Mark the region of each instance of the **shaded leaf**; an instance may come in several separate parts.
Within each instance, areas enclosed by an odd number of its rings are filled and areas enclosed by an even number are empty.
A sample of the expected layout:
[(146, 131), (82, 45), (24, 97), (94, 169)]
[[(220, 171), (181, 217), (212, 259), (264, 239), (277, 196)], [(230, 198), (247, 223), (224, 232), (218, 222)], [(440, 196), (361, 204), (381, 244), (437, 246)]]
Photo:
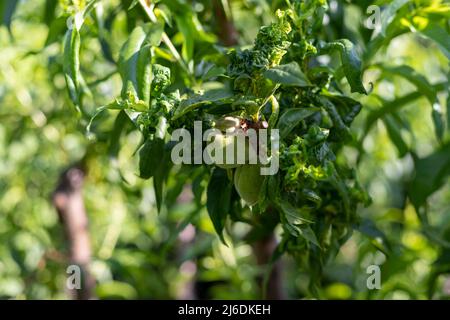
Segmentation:
[(389, 116), (387, 116), (383, 118), (383, 123), (384, 121), (389, 136), (392, 142), (393, 142), (397, 149), (399, 154), (399, 158), (404, 156), (408, 153), (409, 149), (409, 148), (403, 139), (401, 135), (400, 129), (398, 123), (396, 123), (395, 119), (388, 115)]
[(226, 218), (229, 213), (231, 198), (232, 184), (228, 177), (226, 170), (215, 168), (209, 182), (207, 189), (207, 210), (216, 231), (223, 243), (226, 244), (223, 235), (223, 229), (225, 224)]
[(433, 104), (432, 113), (432, 118), (435, 130), (435, 133), (439, 141), (442, 141), (444, 136), (445, 126), (444, 115), (443, 115), (441, 106), (438, 100), (435, 100), (437, 101)]
[(10, 32), (11, 27), (12, 17), (19, 1), (20, 0), (8, 0), (6, 1), (1, 1), (0, 4), (0, 24), (5, 25)]
[[(159, 165), (154, 168), (153, 175), (153, 183), (156, 201), (158, 212), (160, 212), (164, 201), (164, 191), (166, 180), (169, 174), (172, 164), (170, 157), (170, 148), (165, 144), (162, 153), (157, 154), (153, 154), (153, 158), (159, 158)], [(159, 138), (155, 138), (155, 140), (162, 140)], [(156, 163), (155, 159), (150, 160)]]
[(55, 17), (56, 8), (58, 3), (58, 0), (46, 0), (45, 2), (45, 6), (43, 20), (46, 25), (47, 23), (47, 26), (50, 26), (53, 21)]
[[(364, 136), (366, 136), (369, 131), (377, 120), (386, 115), (391, 113), (395, 113), (403, 107), (409, 104), (422, 97), (422, 93), (418, 91), (414, 91), (399, 98), (397, 98), (391, 101), (386, 102), (382, 107), (371, 112), (368, 116), (366, 120), (365, 127), (365, 132)], [(447, 82), (446, 82), (433, 85), (433, 87), (437, 92), (444, 90), (447, 86)]]
[(120, 138), (124, 130), (130, 122), (130, 120), (127, 114), (122, 110), (121, 110), (117, 116), (115, 120), (113, 128), (109, 136), (109, 143), (108, 152), (109, 156), (113, 158), (117, 158), (120, 150)]
[(376, 243), (378, 248), (387, 255), (391, 251), (391, 247), (387, 237), (376, 225), (371, 219), (365, 218), (359, 223), (355, 227), (355, 229), (374, 241), (374, 245)]
[(139, 152), (139, 172), (140, 170), (139, 176), (144, 179), (148, 179), (154, 176), (155, 172), (159, 168), (161, 161), (161, 156), (164, 152), (164, 141), (161, 139), (155, 138), (157, 139), (148, 139), (141, 148)]
[(47, 46), (59, 40), (60, 37), (63, 36), (66, 30), (67, 26), (67, 18), (66, 16), (62, 16), (55, 19), (51, 21), (45, 44), (45, 46)]
[(408, 190), (409, 198), (416, 208), (418, 208), (424, 204), (427, 198), (441, 187), (448, 180), (448, 176), (450, 173), (450, 143), (447, 143), (437, 150), (428, 156), (423, 158), (415, 158), (415, 175), (413, 179), (409, 184)]
[(338, 111), (336, 107), (332, 101), (328, 97), (324, 96), (320, 96), (319, 99), (320, 102), (330, 117), (333, 123), (333, 127), (331, 133), (333, 133), (337, 139), (348, 139), (351, 135), (350, 130), (344, 121), (342, 115)]
[(289, 109), (280, 116), (277, 127), (280, 131), (280, 139), (286, 138), (293, 129), (303, 120), (311, 116), (315, 113), (320, 109), (311, 107), (309, 108), (295, 108)]

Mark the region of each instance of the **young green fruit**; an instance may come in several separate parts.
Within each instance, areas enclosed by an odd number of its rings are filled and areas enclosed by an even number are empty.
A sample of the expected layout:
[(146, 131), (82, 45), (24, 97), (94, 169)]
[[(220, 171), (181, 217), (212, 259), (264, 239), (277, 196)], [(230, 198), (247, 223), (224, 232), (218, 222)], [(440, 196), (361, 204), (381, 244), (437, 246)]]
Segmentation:
[(258, 202), (259, 196), (264, 179), (260, 172), (260, 165), (244, 165), (237, 168), (235, 172), (234, 179), (234, 184), (237, 191), (240, 196), (248, 205), (253, 206)]
[[(221, 147), (217, 149), (220, 150), (220, 151), (222, 155), (223, 163), (216, 162), (216, 164), (219, 168), (226, 169), (231, 169), (236, 168), (241, 165), (237, 163), (237, 154), (238, 150), (237, 145), (237, 137), (233, 136), (221, 135), (217, 135), (215, 138), (215, 142), (217, 142), (220, 146)], [(230, 162), (227, 156), (227, 148), (229, 148), (233, 150), (234, 156), (232, 160)]]
[[(236, 168), (244, 164), (249, 163), (250, 155), (256, 158), (256, 152), (250, 143), (248, 138), (242, 134), (230, 135), (223, 135), (222, 134), (214, 136), (214, 149), (209, 153), (211, 157), (215, 159), (214, 163), (219, 167), (225, 169), (231, 169)], [(227, 152), (233, 152), (228, 156)], [(219, 153), (221, 157), (218, 156)]]

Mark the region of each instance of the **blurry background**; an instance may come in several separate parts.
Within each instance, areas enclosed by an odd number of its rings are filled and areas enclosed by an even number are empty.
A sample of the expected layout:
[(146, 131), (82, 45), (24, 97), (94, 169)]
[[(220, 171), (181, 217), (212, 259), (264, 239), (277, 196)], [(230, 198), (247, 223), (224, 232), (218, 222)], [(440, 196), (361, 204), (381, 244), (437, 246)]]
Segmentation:
[[(66, 168), (83, 159), (87, 169), (82, 192), (88, 218), (92, 251), (91, 272), (96, 281), (95, 295), (100, 298), (199, 298), (248, 299), (261, 297), (256, 280), (261, 273), (250, 246), (242, 240), (249, 227), (238, 223), (233, 226), (229, 248), (220, 243), (205, 209), (194, 203), (189, 190), (183, 191), (167, 189), (175, 195), (167, 210), (157, 215), (151, 181), (140, 180), (137, 175), (137, 159), (133, 154), (140, 142), (140, 134), (134, 130), (122, 136), (120, 152), (107, 137), (115, 131), (111, 120), (97, 140), (89, 139), (85, 126), (68, 98), (62, 68), (61, 40), (66, 28), (66, 19), (75, 5), (69, 0), (1, 0), (0, 8), (0, 299), (65, 299), (69, 297), (66, 290), (67, 244), (63, 228), (51, 200), (59, 178)], [(384, 9), (389, 1), (329, 1), (330, 13), (324, 22), (327, 37), (349, 38), (358, 45), (366, 67), (364, 81), (368, 88), (373, 83), (373, 92), (362, 100), (364, 107), (353, 128), (361, 144), (347, 150), (344, 155), (357, 167), (360, 179), (372, 198), (372, 205), (359, 211), (362, 217), (372, 217), (378, 228), (369, 228), (372, 238), (357, 233), (344, 245), (336, 260), (327, 265), (321, 297), (343, 299), (450, 298), (450, 181), (447, 176), (450, 171), (448, 88), (449, 9), (439, 1), (413, 1), (420, 11), (400, 10), (389, 17), (406, 29), (381, 43), (371, 40), (372, 31), (364, 27), (367, 7), (375, 3)], [(130, 19), (139, 19), (140, 10), (126, 11), (132, 1), (102, 1), (96, 10), (96, 19), (87, 20), (82, 32), (98, 37), (82, 36), (82, 72), (92, 93), (91, 103), (93, 108), (110, 102), (120, 90), (120, 79), (108, 57), (117, 58), (118, 52), (126, 37)], [(225, 6), (230, 9), (240, 45), (251, 44), (260, 26), (271, 22), (274, 10), (284, 1), (254, 0), (224, 0)], [(287, 298), (307, 297), (308, 274), (285, 256), (283, 280)], [(188, 3), (211, 34), (217, 33), (211, 1), (178, 1)], [(366, 267), (373, 264), (382, 265), (382, 289), (370, 291), (366, 286)], [(378, 62), (392, 67), (409, 66), (424, 78), (398, 76), (399, 72), (375, 67)], [(446, 22), (438, 34), (425, 31), (435, 15)], [(415, 194), (421, 206), (426, 199), (427, 218), (423, 218), (411, 201)], [(432, 102), (420, 93), (435, 89), (438, 99)], [(193, 217), (192, 224), (182, 224), (188, 217)], [(189, 171), (179, 171), (178, 175), (190, 175)], [(377, 52), (372, 46), (383, 47)]]

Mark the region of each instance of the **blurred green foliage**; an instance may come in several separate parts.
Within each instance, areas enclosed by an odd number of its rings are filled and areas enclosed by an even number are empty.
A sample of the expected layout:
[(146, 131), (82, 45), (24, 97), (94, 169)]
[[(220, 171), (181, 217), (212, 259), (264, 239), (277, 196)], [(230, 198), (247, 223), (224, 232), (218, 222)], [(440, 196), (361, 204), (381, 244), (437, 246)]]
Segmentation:
[[(127, 119), (118, 124), (117, 109), (101, 114), (88, 133), (86, 126), (96, 109), (113, 101), (122, 89), (116, 63), (122, 46), (135, 26), (147, 18), (139, 5), (128, 11), (131, 0), (100, 1), (87, 17), (80, 31), (80, 70), (84, 80), (74, 94), (83, 101), (80, 114), (74, 107), (66, 90), (62, 41), (67, 28), (67, 19), (83, 9), (89, 1), (49, 0), (12, 1), (0, 4), (0, 191), (0, 297), (23, 299), (68, 298), (65, 289), (66, 248), (63, 231), (50, 199), (60, 173), (71, 164), (83, 160), (89, 169), (84, 188), (84, 199), (89, 216), (93, 252), (92, 271), (97, 281), (98, 298), (180, 298), (194, 277), (202, 298), (245, 299), (261, 297), (257, 280), (266, 270), (257, 266), (250, 246), (244, 239), (250, 228), (241, 222), (228, 226), (227, 247), (220, 242), (204, 206), (204, 197), (184, 202), (182, 197), (192, 191), (180, 188), (178, 180), (197, 182), (205, 172), (197, 168), (175, 168), (167, 183), (165, 209), (158, 215), (153, 184), (138, 177), (138, 159), (134, 155), (142, 139)], [(356, 299), (448, 298), (450, 267), (450, 120), (448, 87), (450, 8), (444, 1), (338, 1), (332, 0), (324, 18), (323, 40), (351, 39), (363, 57), (364, 83), (370, 95), (353, 94), (364, 107), (351, 129), (357, 141), (338, 155), (356, 167), (362, 185), (371, 196), (372, 204), (357, 211), (364, 221), (334, 259), (326, 264), (319, 298)], [(178, 1), (162, 1), (158, 8), (171, 27), (167, 32), (187, 63), (183, 68), (171, 68), (174, 88), (184, 86), (186, 72), (202, 74), (209, 61), (205, 51), (214, 56), (224, 47), (216, 43), (217, 26), (211, 1)], [(239, 37), (239, 46), (250, 47), (261, 25), (272, 22), (274, 10), (285, 5), (283, 0), (231, 0), (229, 6)], [(310, 274), (289, 257), (283, 257), (285, 271), (283, 275), (289, 298), (311, 297), (308, 287)], [(381, 6), (383, 27), (378, 33), (363, 26), (369, 5)], [(381, 265), (382, 290), (368, 290), (366, 267), (373, 264)], [(341, 63), (337, 52), (323, 55), (323, 59)], [(334, 75), (345, 88), (344, 73)], [(171, 57), (166, 47), (156, 54)], [(200, 181), (197, 190), (206, 190)], [(167, 67), (177, 62), (165, 61)]]

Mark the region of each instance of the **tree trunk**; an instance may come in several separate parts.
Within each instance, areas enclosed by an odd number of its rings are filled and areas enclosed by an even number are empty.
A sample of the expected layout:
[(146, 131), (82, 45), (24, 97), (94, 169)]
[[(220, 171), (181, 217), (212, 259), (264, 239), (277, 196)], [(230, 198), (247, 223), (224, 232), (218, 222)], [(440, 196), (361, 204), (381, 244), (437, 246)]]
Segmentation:
[[(274, 300), (281, 300), (286, 299), (283, 286), (282, 275), (282, 262), (283, 261), (279, 260), (274, 263), (267, 282), (267, 287), (263, 289), (264, 281), (261, 277), (259, 280), (263, 292), (266, 292), (265, 299)], [(253, 243), (253, 251), (255, 255), (258, 265), (263, 266), (268, 266), (271, 260), (273, 254), (278, 244), (275, 236), (273, 232), (272, 232), (263, 238), (258, 240)]]
[(217, 29), (218, 27), (217, 33), (219, 37), (221, 42), (226, 46), (232, 46), (238, 44), (238, 36), (239, 36), (232, 19), (231, 12), (230, 8), (224, 8), (223, 1), (219, 0), (214, 0), (213, 3), (214, 10), (217, 23)]
[(63, 226), (68, 243), (69, 251), (69, 264), (78, 266), (81, 272), (80, 289), (69, 289), (70, 292), (74, 299), (83, 300), (94, 298), (93, 292), (95, 285), (95, 281), (90, 273), (89, 268), (91, 257), (91, 251), (88, 227), (88, 220), (82, 196), (82, 189), (85, 173), (81, 167), (77, 166), (73, 166), (61, 174), (58, 185), (53, 194), (53, 203), (59, 215), (60, 220)]

